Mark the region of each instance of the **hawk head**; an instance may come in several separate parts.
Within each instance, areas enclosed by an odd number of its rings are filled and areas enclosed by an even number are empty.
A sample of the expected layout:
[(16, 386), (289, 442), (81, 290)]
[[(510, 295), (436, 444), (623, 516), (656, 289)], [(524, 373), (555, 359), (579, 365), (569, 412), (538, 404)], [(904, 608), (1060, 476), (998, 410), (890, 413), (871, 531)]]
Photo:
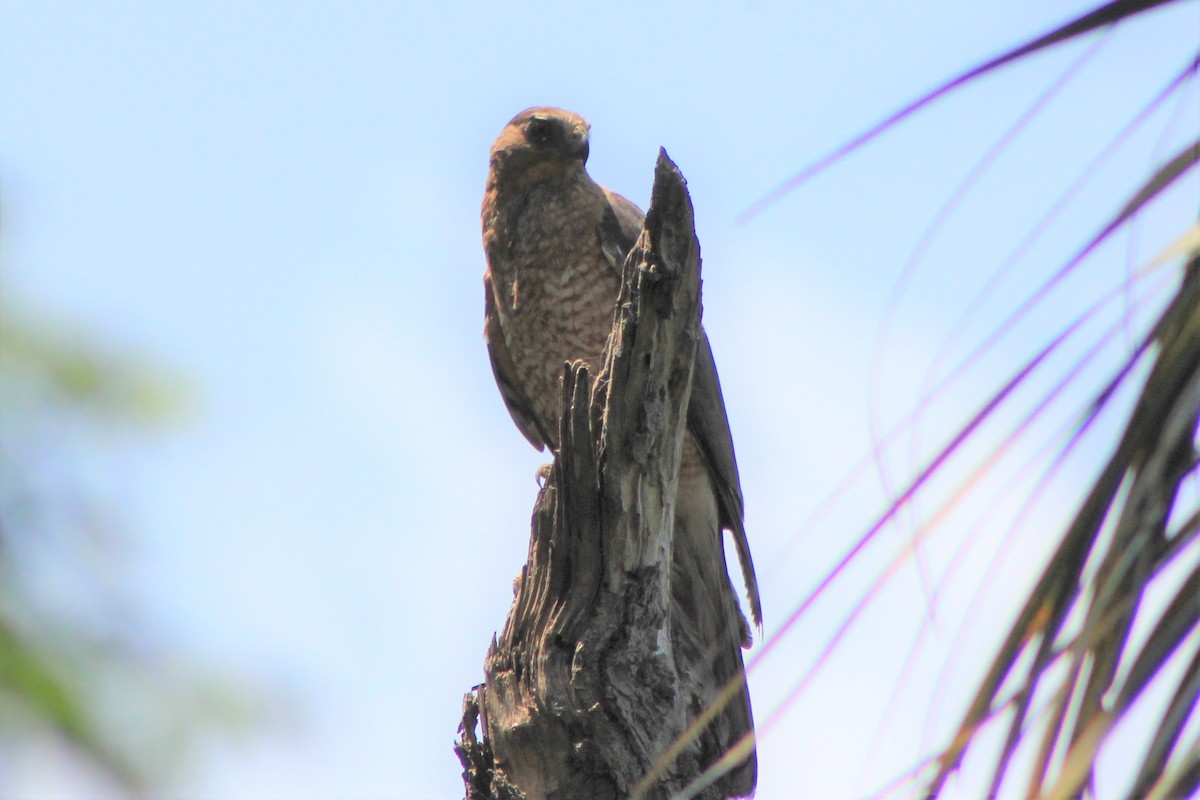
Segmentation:
[(559, 176), (566, 176), (583, 169), (589, 154), (589, 123), (573, 112), (551, 107), (534, 107), (522, 111), (510, 121), (493, 144), (490, 153), (491, 165), (494, 171), (522, 177), (521, 183), (531, 183)]

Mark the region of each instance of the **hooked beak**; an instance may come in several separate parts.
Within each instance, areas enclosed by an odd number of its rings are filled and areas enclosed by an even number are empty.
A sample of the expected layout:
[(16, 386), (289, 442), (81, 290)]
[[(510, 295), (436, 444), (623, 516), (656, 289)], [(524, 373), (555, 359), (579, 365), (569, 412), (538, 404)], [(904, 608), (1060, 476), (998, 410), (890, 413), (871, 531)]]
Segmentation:
[(570, 143), (570, 151), (572, 155), (586, 163), (589, 153), (589, 130), (587, 126), (576, 126), (572, 131), (572, 135)]

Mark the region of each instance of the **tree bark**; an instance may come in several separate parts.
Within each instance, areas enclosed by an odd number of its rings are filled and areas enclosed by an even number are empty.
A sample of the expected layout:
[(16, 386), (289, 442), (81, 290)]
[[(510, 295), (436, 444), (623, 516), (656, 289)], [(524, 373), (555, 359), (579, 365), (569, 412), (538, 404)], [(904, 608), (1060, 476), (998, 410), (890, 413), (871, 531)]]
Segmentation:
[(692, 721), (683, 697), (667, 623), (676, 489), (700, 319), (700, 255), (687, 183), (663, 150), (659, 152), (650, 207), (642, 233), (626, 262), (612, 330), (597, 376), (581, 360), (564, 366), (559, 448), (535, 504), (527, 562), (516, 581), (514, 600), (501, 636), (492, 642), (485, 661), (485, 683), (466, 696), (457, 752), (463, 764), (467, 797), (565, 800), (631, 797), (636, 789), (649, 799), (675, 795), (701, 772), (688, 749), (654, 776), (656, 762)]

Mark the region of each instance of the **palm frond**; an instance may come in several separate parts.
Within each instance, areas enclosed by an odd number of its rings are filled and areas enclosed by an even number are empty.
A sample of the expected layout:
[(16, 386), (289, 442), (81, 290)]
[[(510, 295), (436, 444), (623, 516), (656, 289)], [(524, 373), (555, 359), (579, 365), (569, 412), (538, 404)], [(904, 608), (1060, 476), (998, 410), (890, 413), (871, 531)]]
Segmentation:
[[(1200, 692), (1194, 668), (1200, 649), (1200, 564), (1193, 566), (1141, 645), (1129, 645), (1146, 593), (1168, 567), (1196, 556), (1197, 515), (1172, 530), (1170, 521), (1182, 483), (1199, 471), (1195, 443), (1200, 412), (1200, 257), (1190, 262), (1178, 291), (1142, 344), (1092, 406), (1091, 417), (1111, 400), (1114, 384), (1132, 371), (1132, 364), (1152, 350), (1154, 360), (1117, 446), (1078, 511), (1008, 635), (929, 783), (930, 795), (939, 793), (984, 725), (997, 714), (1004, 685), (1021, 680), (1006, 739), (993, 772), (993, 794), (1005, 783), (1009, 763), (1027, 735), (1030, 705), (1062, 651), (1070, 662), (1043, 728), (1043, 737), (1027, 792), (1031, 796), (1072, 797), (1090, 784), (1097, 753), (1109, 734), (1168, 662), (1191, 647), (1193, 669), (1185, 673), (1163, 715), (1135, 783), (1134, 797), (1163, 780), (1175, 766), (1170, 757)], [(1067, 620), (1082, 611), (1081, 631), (1069, 636)], [(1065, 754), (1053, 782), (1047, 782), (1058, 752)], [(1022, 659), (1029, 661), (1022, 677), (1013, 674)], [(1087, 565), (1099, 564), (1091, 575)]]
[(1128, 18), (1181, 0), (1113, 0), (1062, 25), (1012, 48), (961, 73), (892, 113), (793, 175), (763, 197), (740, 215), (739, 221), (747, 221), (805, 182), (874, 139), (892, 127), (936, 100), (962, 86), (999, 68), (1045, 49), (1104, 27), (1114, 25)]

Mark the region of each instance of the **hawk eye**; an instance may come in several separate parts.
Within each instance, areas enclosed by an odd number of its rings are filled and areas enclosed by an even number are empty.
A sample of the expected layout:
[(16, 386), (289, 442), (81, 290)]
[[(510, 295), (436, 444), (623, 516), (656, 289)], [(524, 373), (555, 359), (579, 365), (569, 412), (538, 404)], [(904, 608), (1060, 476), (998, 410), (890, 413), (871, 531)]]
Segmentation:
[(545, 118), (535, 117), (530, 122), (528, 128), (528, 136), (531, 141), (539, 144), (543, 144), (549, 141), (552, 135), (552, 123)]

